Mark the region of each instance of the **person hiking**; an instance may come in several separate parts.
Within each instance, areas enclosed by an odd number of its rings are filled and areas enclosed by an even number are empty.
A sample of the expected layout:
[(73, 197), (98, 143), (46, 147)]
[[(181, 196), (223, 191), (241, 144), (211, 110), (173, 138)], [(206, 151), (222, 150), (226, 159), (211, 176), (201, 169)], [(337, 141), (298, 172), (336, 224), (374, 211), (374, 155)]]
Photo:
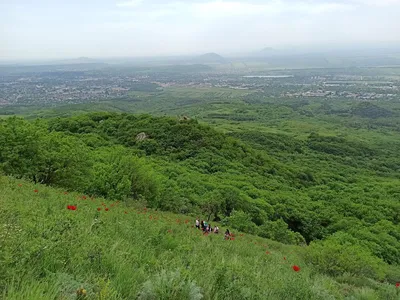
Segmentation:
[(210, 225), (209, 223), (207, 230), (207, 231), (211, 233), (212, 231), (211, 223)]
[(214, 233), (217, 234), (219, 233), (219, 228), (220, 227), (216, 226), (214, 228)]
[(203, 231), (207, 231), (208, 225), (209, 224), (205, 221), (204, 220)]
[(225, 236), (224, 237), (226, 240), (230, 238), (230, 232), (228, 228), (225, 233)]
[(198, 217), (195, 222), (195, 225), (197, 229), (200, 229), (200, 223), (198, 219)]
[(200, 223), (200, 227), (203, 231), (204, 229), (204, 222), (202, 219)]

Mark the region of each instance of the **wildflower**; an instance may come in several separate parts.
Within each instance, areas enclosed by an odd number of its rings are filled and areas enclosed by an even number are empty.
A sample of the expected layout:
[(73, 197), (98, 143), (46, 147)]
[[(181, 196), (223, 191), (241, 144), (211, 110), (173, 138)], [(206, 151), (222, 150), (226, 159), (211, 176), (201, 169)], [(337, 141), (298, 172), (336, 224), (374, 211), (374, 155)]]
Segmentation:
[(64, 195), (67, 195), (68, 193), (69, 192), (64, 192)]
[(108, 209), (106, 206), (105, 211), (109, 211), (109, 207)]
[(84, 288), (80, 288), (75, 292), (77, 293), (77, 297), (81, 298), (86, 296), (87, 292)]
[(300, 271), (300, 267), (296, 265), (292, 266), (292, 268), (295, 272), (299, 272)]
[(172, 233), (172, 229), (171, 231), (169, 228), (168, 233)]
[(97, 211), (101, 211), (101, 209), (103, 208), (99, 207), (98, 206)]
[(36, 189), (35, 188), (34, 193), (38, 193), (38, 190)]
[(231, 237), (230, 240), (232, 240), (232, 241), (236, 239), (233, 237)]
[(396, 288), (399, 288), (400, 286), (400, 282), (397, 282), (395, 285)]
[(86, 196), (82, 196), (82, 199), (85, 200), (88, 198)]
[(22, 184), (18, 184), (19, 187), (22, 187)]
[(286, 257), (284, 257), (284, 260), (286, 260)]
[(268, 251), (265, 252), (267, 255), (271, 253)]
[(67, 208), (69, 210), (74, 210), (74, 212), (77, 208), (77, 206), (72, 205), (68, 205)]
[(127, 210), (126, 212), (125, 210), (125, 214), (128, 214)]

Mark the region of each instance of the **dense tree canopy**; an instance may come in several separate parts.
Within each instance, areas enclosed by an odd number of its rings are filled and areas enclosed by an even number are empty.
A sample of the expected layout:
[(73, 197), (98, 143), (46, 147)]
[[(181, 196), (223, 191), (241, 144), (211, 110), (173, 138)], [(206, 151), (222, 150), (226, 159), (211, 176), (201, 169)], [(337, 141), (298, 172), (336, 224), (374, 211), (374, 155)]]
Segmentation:
[(279, 134), (264, 134), (255, 132), (235, 133), (230, 136), (217, 131), (194, 120), (111, 113), (92, 113), (75, 117), (59, 118), (29, 122), (19, 118), (10, 118), (0, 121), (0, 162), (2, 171), (6, 174), (113, 199), (145, 201), (150, 207), (184, 213), (203, 214), (209, 219), (221, 221), (235, 228), (287, 243), (312, 243), (316, 249), (327, 246), (325, 255), (338, 247), (347, 246), (342, 251), (356, 251), (352, 247), (360, 247), (375, 259), (381, 259), (390, 264), (400, 264), (400, 212), (398, 176), (398, 160), (390, 149), (385, 150), (366, 143), (333, 136), (323, 136), (313, 133), (303, 140)]

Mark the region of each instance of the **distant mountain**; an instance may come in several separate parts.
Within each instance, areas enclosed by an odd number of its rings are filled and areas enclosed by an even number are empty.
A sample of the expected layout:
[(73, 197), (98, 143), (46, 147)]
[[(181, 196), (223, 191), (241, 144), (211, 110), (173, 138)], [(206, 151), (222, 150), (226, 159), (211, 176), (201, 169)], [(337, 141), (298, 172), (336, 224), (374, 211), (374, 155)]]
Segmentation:
[(207, 53), (200, 56), (194, 58), (193, 61), (197, 63), (208, 64), (218, 63), (222, 64), (227, 62), (225, 58), (218, 54), (214, 53)]

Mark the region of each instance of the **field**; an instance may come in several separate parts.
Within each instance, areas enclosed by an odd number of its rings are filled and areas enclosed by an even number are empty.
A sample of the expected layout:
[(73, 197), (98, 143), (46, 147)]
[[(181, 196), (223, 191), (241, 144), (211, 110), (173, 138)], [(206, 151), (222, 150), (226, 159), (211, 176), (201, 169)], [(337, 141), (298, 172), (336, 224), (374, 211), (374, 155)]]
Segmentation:
[[(95, 198), (18, 180), (0, 177), (0, 202), (1, 208), (0, 221), (3, 227), (0, 265), (3, 271), (0, 276), (0, 283), (4, 299), (78, 299), (77, 290), (84, 289), (86, 295), (80, 298), (98, 299), (190, 299), (398, 299), (399, 293), (393, 285), (377, 283), (367, 279), (354, 281), (347, 275), (334, 280), (315, 271), (312, 266), (304, 263), (302, 247), (289, 246), (236, 231), (229, 241), (223, 239), (223, 233), (206, 235), (193, 228), (195, 217), (156, 211), (139, 206), (133, 207), (124, 203)], [(292, 266), (298, 266), (301, 271), (295, 272)], [(76, 206), (76, 210), (66, 209), (70, 205)]]

